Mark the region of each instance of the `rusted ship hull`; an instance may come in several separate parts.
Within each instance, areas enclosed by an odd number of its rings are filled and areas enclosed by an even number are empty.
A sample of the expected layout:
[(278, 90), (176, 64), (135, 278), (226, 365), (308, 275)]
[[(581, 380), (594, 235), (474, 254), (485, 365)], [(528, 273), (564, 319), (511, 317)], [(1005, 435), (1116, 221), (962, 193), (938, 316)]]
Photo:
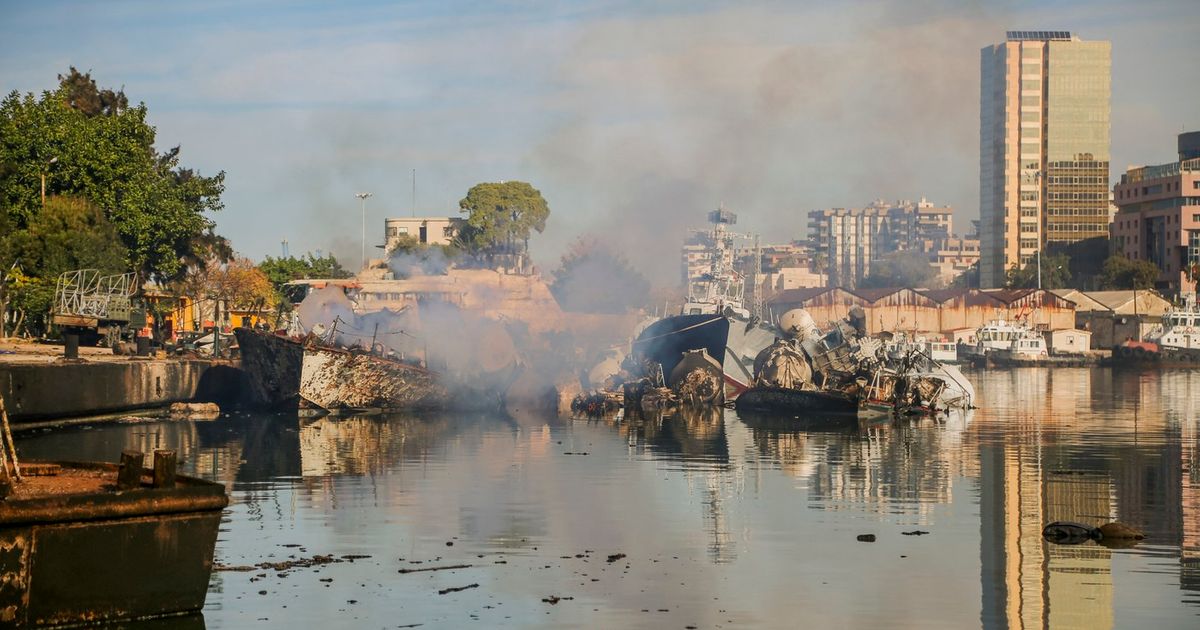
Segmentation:
[(248, 374), (254, 403), (262, 407), (290, 410), (305, 408), (334, 412), (348, 410), (392, 410), (446, 406), (448, 396), (436, 373), (402, 362), (367, 354), (360, 354), (245, 328), (235, 330), (241, 352), (243, 370)]
[[(222, 510), (229, 503), (222, 485), (179, 476), (173, 488), (141, 488), (124, 492), (106, 491), (27, 498), (10, 497), (0, 503), (0, 627), (38, 628), (192, 614), (204, 605)], [(116, 477), (116, 465), (56, 463), (65, 470), (98, 471)]]
[(367, 355), (355, 354), (344, 350), (320, 347), (309, 347), (304, 350), (299, 388), (299, 394), (302, 401), (312, 406), (330, 411), (374, 409), (387, 410), (442, 407), (447, 401), (447, 395), (436, 374), (422, 368), (400, 362)]
[(234, 332), (238, 342), (242, 368), (248, 377), (251, 401), (254, 406), (275, 409), (294, 409), (298, 407), (303, 354), (303, 346), (300, 342), (278, 335), (256, 331), (249, 328), (237, 328)]

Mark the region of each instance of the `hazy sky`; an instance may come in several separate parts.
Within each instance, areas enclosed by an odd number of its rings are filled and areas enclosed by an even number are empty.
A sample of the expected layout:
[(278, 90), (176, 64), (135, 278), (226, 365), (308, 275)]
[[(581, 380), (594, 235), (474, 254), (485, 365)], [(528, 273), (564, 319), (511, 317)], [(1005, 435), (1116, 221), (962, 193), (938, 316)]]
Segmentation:
[(477, 181), (527, 180), (541, 190), (553, 209), (547, 233), (533, 242), (535, 260), (550, 269), (566, 244), (583, 233), (611, 242), (658, 281), (678, 278), (678, 244), (687, 226), (702, 227), (705, 212), (721, 203), (739, 213), (739, 227), (771, 244), (805, 236), (808, 209), (861, 205), (872, 199), (926, 198), (956, 207), (959, 230), (978, 214), (979, 50), (1017, 29), (1067, 30), (1113, 43), (1112, 157), (1114, 175), (1128, 165), (1171, 161), (1178, 131), (1200, 129), (1200, 1), (959, 3), (954, 1), (767, 3), (471, 2), (0, 2), (0, 90), (48, 90), (71, 64), (148, 105), (160, 148), (182, 144), (182, 163), (208, 173), (227, 171), (226, 208), (215, 219), (239, 252), (254, 258), (278, 254), (285, 238), (293, 254), (319, 249), (357, 263), (361, 220), (356, 191), (374, 192), (366, 204), (370, 244), (382, 242), (382, 218), (412, 212), (412, 172), (415, 168), (417, 214), (456, 214), (458, 201)]

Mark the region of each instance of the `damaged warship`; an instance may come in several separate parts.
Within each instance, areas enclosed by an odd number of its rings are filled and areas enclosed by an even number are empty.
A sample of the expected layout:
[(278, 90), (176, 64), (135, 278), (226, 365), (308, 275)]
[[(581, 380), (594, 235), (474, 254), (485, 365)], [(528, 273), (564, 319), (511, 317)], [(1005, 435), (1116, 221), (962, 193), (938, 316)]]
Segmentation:
[(798, 308), (783, 314), (778, 325), (783, 335), (757, 355), (754, 365), (754, 385), (736, 399), (735, 406), (739, 411), (762, 412), (809, 412), (825, 414), (854, 414), (861, 418), (889, 417), (896, 414), (931, 413), (972, 407), (974, 388), (956, 367), (939, 364), (918, 349), (899, 357), (890, 357), (884, 352), (882, 340), (867, 336), (865, 314), (858, 307), (851, 309), (847, 319), (837, 323), (826, 334), (820, 331), (807, 311)]
[(680, 314), (663, 318), (647, 326), (633, 341), (630, 354), (629, 371), (646, 376), (659, 387), (682, 388), (684, 399), (698, 403), (723, 404), (727, 397), (734, 398), (751, 386), (753, 379), (753, 364), (755, 356), (775, 339), (775, 332), (745, 307), (746, 278), (732, 268), (734, 240), (740, 236), (726, 230), (727, 226), (736, 223), (736, 214), (722, 208), (709, 213), (710, 230), (697, 233), (713, 251), (709, 269), (688, 284), (688, 295)]

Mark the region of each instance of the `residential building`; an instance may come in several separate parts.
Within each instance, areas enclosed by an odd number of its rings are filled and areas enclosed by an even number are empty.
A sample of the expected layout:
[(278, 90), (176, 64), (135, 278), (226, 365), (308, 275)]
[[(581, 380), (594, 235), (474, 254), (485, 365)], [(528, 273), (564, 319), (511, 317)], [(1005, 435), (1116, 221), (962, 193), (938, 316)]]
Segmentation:
[[(890, 251), (915, 250), (925, 252), (932, 251), (936, 243), (951, 237), (953, 233), (952, 225), (953, 209), (948, 206), (939, 207), (923, 198), (918, 202), (900, 201), (888, 209), (886, 227), (885, 247)], [(883, 206), (883, 201), (876, 201), (873, 206)]]
[(385, 249), (390, 252), (396, 245), (399, 240), (407, 236), (415, 238), (417, 243), (428, 245), (449, 245), (467, 220), (462, 217), (406, 217), (404, 218), (385, 218)]
[(1200, 131), (1178, 135), (1179, 160), (1171, 163), (1129, 169), (1114, 187), (1113, 195), (1118, 211), (1112, 223), (1112, 244), (1115, 252), (1133, 260), (1146, 260), (1154, 263), (1160, 271), (1156, 287), (1166, 294), (1176, 296), (1195, 296), (1200, 273)]
[[(871, 263), (889, 253), (900, 251), (917, 251), (928, 255), (931, 264), (939, 265), (941, 258), (940, 252), (950, 246), (963, 250), (964, 244), (950, 244), (954, 239), (952, 221), (953, 209), (947, 206), (939, 207), (923, 198), (916, 202), (903, 200), (890, 204), (881, 200), (874, 201), (863, 208), (836, 208), (811, 211), (809, 215), (809, 236), (815, 265), (828, 274), (828, 286), (854, 287), (871, 272)], [(963, 269), (973, 263), (972, 258)], [(967, 256), (965, 249), (960, 258)]]
[(870, 261), (876, 257), (875, 250), (882, 247), (888, 208), (881, 204), (873, 204), (865, 208), (857, 209), (838, 208), (810, 211), (809, 216), (809, 235), (814, 248), (814, 257), (828, 276), (828, 286), (843, 286), (852, 288), (870, 272)]
[(939, 277), (944, 283), (948, 283), (961, 274), (967, 271), (979, 261), (979, 254), (980, 243), (977, 237), (970, 235), (964, 238), (948, 237), (934, 243), (930, 253), (931, 263), (937, 268)]
[(1009, 31), (1005, 42), (981, 49), (980, 146), (981, 286), (1002, 287), (1008, 267), (1029, 263), (1049, 243), (1069, 243), (1107, 234), (1110, 121), (1111, 44), (1106, 41), (1084, 41), (1067, 31)]

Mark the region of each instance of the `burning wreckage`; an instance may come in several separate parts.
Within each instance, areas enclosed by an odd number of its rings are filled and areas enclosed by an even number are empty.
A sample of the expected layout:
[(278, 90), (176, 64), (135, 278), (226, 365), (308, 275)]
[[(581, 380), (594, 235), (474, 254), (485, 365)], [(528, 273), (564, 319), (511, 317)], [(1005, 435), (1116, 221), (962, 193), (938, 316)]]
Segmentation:
[(898, 356), (888, 356), (881, 340), (867, 335), (865, 313), (854, 307), (847, 318), (822, 334), (808, 312), (799, 308), (782, 314), (774, 342), (759, 351), (754, 360), (751, 387), (742, 390), (737, 379), (722, 370), (731, 319), (721, 315), (687, 315), (664, 318), (647, 327), (635, 340), (620, 373), (609, 379), (609, 390), (581, 396), (572, 405), (577, 412), (594, 413), (624, 405), (645, 409), (679, 404), (722, 405), (731, 397), (738, 411), (832, 415), (854, 414), (861, 418), (886, 417), (895, 414), (934, 413), (973, 407), (974, 389), (958, 368), (939, 363), (917, 348)]
[[(235, 329), (243, 371), (247, 374), (253, 403), (260, 407), (326, 413), (442, 408), (469, 409), (500, 408), (506, 391), (523, 369), (512, 338), (503, 324), (444, 305), (360, 314), (339, 288), (332, 287), (307, 297), (286, 331), (264, 331), (248, 328)], [(306, 327), (301, 321), (316, 322)]]

